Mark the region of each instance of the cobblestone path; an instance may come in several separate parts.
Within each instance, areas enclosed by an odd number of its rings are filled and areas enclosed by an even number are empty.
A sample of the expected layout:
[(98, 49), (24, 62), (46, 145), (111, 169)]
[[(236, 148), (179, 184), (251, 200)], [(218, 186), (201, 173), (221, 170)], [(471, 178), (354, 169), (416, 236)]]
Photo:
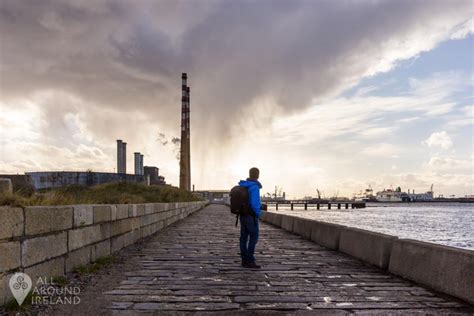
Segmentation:
[(257, 262), (262, 265), (262, 270), (249, 270), (241, 267), (238, 246), (239, 228), (234, 227), (235, 219), (225, 206), (212, 205), (160, 232), (140, 251), (132, 254), (140, 264), (134, 271), (124, 273), (123, 280), (119, 286), (107, 292), (110, 311), (116, 314), (129, 315), (133, 312), (212, 311), (224, 314), (234, 312), (265, 311), (270, 315), (278, 311), (282, 313), (340, 313), (385, 314), (389, 312), (402, 315), (412, 313), (473, 313), (472, 308), (449, 297), (444, 297), (360, 262), (336, 251), (332, 251), (280, 229), (261, 223), (261, 235), (257, 248)]

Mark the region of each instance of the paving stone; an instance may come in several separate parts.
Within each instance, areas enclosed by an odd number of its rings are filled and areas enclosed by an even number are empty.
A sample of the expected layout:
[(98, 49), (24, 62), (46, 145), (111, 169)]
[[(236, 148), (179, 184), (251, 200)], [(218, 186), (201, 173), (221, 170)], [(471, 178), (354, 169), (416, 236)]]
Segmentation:
[(168, 310), (179, 311), (202, 311), (207, 310), (207, 311), (230, 310), (234, 310), (239, 308), (239, 304), (233, 303), (212, 303), (208, 304), (204, 303), (181, 303), (177, 304), (163, 303), (137, 303), (133, 305), (133, 310), (147, 310), (164, 311)]
[(111, 308), (114, 309), (126, 309), (134, 305), (133, 304), (132, 302), (113, 302)]

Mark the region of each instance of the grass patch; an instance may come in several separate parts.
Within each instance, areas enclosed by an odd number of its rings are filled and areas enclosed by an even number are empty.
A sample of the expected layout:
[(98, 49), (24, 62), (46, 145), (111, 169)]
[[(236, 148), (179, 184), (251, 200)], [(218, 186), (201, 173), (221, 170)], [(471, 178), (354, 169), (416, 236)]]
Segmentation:
[(25, 299), (22, 305), (20, 306), (15, 299), (13, 299), (9, 301), (2, 306), (8, 314), (9, 313), (18, 313), (22, 312), (25, 313), (29, 312), (31, 308), (32, 302), (38, 295), (33, 293), (31, 290)]
[(115, 182), (91, 187), (76, 185), (55, 189), (38, 192), (32, 195), (25, 195), (20, 192), (16, 192), (12, 194), (0, 194), (0, 206), (5, 205), (18, 207), (33, 206), (65, 205), (80, 204), (121, 204), (144, 203), (161, 203), (184, 202), (199, 201), (201, 200), (190, 192), (177, 188), (169, 186), (148, 186), (144, 184), (129, 183), (123, 182)]
[(78, 267), (73, 271), (75, 272), (82, 276), (82, 275), (86, 275), (94, 273), (102, 269), (107, 267), (117, 261), (117, 257), (112, 255), (111, 256), (107, 256), (99, 258), (94, 262), (90, 264)]
[(57, 285), (61, 287), (65, 287), (68, 283), (68, 279), (64, 276), (57, 276), (59, 277), (54, 277), (52, 280), (55, 285)]

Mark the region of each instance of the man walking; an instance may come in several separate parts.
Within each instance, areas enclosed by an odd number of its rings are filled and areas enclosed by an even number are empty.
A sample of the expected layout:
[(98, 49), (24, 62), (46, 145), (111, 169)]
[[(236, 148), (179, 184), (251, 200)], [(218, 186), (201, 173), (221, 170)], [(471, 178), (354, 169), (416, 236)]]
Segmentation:
[(239, 186), (247, 188), (248, 191), (250, 214), (240, 216), (241, 231), (240, 234), (240, 249), (242, 261), (242, 266), (246, 268), (258, 269), (261, 267), (255, 263), (256, 260), (254, 254), (259, 235), (259, 224), (258, 219), (260, 216), (261, 211), (260, 190), (262, 186), (258, 180), (259, 176), (259, 169), (254, 167), (249, 170), (249, 178), (240, 181)]

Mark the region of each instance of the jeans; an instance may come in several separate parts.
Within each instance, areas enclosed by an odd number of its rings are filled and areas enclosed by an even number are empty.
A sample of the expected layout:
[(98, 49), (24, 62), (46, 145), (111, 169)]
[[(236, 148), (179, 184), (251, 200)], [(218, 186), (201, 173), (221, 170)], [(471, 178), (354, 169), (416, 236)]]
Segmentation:
[(258, 219), (250, 215), (246, 215), (244, 216), (240, 216), (241, 233), (240, 234), (240, 248), (242, 263), (255, 263), (255, 258), (254, 254), (259, 235), (259, 226)]

